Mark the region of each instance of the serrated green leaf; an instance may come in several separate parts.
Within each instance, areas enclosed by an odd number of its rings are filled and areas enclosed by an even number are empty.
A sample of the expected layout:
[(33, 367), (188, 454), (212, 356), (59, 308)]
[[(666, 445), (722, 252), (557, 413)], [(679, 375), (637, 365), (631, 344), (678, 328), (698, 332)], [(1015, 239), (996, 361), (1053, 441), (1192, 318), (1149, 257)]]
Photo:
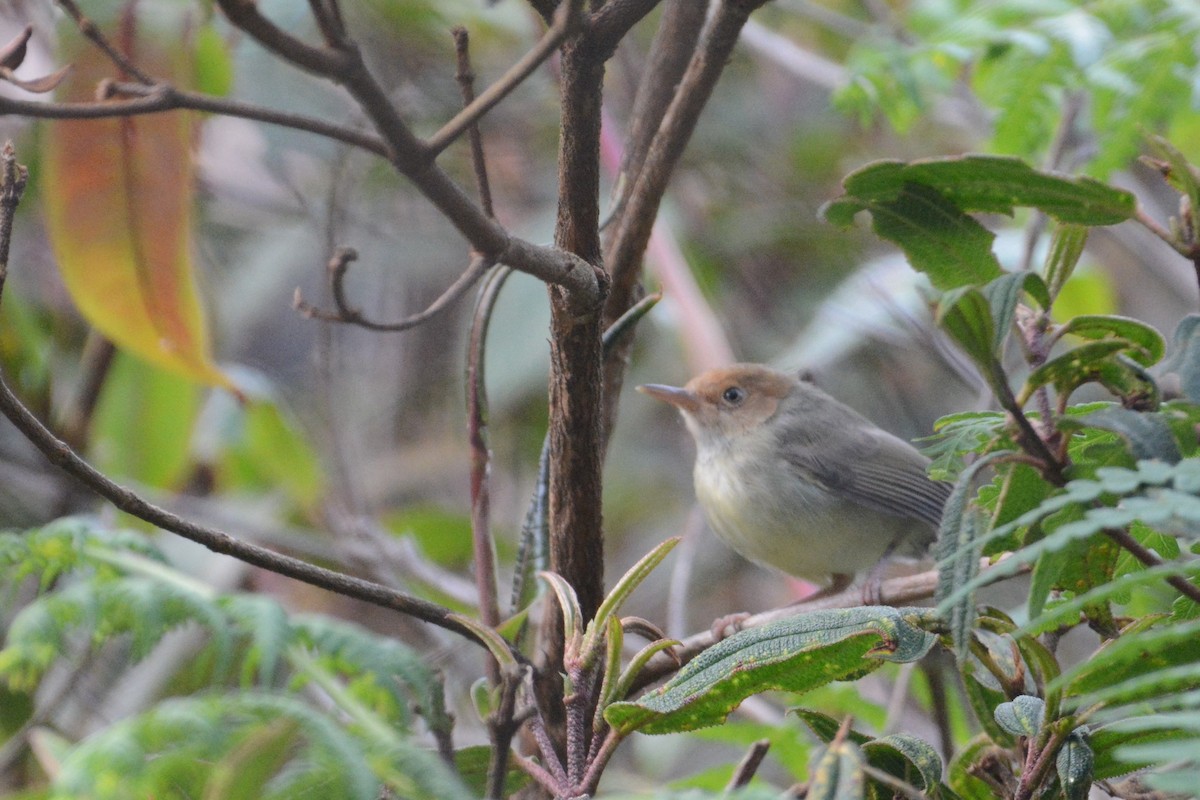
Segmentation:
[(1137, 751), (1129, 752), (1128, 745), (1145, 745), (1156, 747), (1165, 742), (1190, 740), (1191, 736), (1188, 732), (1172, 727), (1170, 722), (1160, 716), (1127, 718), (1095, 731), (1090, 735), (1090, 743), (1094, 753), (1094, 779), (1099, 780), (1109, 779), (1161, 762), (1155, 752), (1147, 752), (1140, 758)]
[(1080, 386), (1090, 382), (1098, 382), (1120, 397), (1132, 396), (1136, 393), (1150, 393), (1156, 397), (1156, 389), (1151, 381), (1131, 363), (1127, 363), (1118, 358), (1135, 346), (1125, 340), (1104, 340), (1085, 344), (1051, 359), (1030, 373), (1018, 397), (1019, 402), (1027, 401), (1034, 391), (1044, 385), (1053, 385), (1059, 394), (1068, 397)]
[(994, 714), (995, 721), (1006, 731), (1017, 736), (1036, 737), (1045, 723), (1045, 702), (1040, 698), (1027, 695), (1021, 695), (1008, 702), (1003, 703), (996, 707)]
[(945, 601), (960, 589), (974, 580), (979, 572), (980, 547), (979, 540), (982, 534), (982, 514), (970, 504), (975, 476), (1009, 453), (996, 451), (981, 458), (960, 474), (944, 507), (935, 550), (939, 571), (935, 600), (946, 620), (960, 663), (966, 656), (970, 632), (974, 618), (974, 595), (966, 592), (953, 605)]
[(746, 696), (771, 689), (802, 692), (833, 681), (857, 677), (875, 670), (884, 660), (907, 661), (922, 657), (932, 646), (937, 637), (917, 625), (930, 625), (933, 621), (925, 610), (865, 607), (802, 614), (757, 628), (742, 631), (702, 652), (672, 679), (633, 702), (612, 703), (605, 712), (606, 721), (623, 734), (637, 729), (647, 733), (665, 733), (719, 724)]

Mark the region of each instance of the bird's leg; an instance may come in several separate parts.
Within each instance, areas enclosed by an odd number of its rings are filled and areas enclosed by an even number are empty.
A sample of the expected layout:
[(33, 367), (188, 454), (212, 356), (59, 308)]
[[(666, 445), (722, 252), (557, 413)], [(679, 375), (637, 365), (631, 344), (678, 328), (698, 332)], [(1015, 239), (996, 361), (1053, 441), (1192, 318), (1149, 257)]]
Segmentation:
[(862, 601), (864, 606), (871, 606), (882, 605), (882, 582), (887, 563), (899, 545), (902, 537), (897, 537), (889, 545), (876, 563), (867, 574), (862, 587)]

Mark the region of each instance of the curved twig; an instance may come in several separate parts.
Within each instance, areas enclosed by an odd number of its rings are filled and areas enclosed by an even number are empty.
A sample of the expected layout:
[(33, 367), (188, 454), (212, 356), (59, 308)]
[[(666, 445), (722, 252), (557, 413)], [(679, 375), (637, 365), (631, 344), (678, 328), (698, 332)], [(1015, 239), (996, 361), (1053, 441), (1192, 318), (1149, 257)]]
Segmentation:
[(344, 282), (349, 265), (358, 258), (357, 252), (351, 248), (338, 248), (328, 263), (328, 268), (336, 310), (332, 312), (320, 309), (307, 303), (297, 288), (293, 302), (294, 307), (307, 317), (325, 321), (355, 325), (370, 330), (382, 332), (397, 332), (407, 330), (422, 324), (443, 311), (462, 296), (494, 263), (491, 259), (476, 254), (465, 272), (425, 309), (396, 322), (390, 323), (375, 322), (363, 316), (360, 310), (349, 305), (346, 296)]

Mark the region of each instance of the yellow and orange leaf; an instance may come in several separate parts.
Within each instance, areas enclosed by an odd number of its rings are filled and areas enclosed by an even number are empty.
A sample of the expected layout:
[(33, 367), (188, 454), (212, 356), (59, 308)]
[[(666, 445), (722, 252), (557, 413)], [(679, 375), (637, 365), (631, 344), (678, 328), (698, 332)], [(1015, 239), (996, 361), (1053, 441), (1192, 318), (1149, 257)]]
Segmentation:
[[(87, 321), (122, 349), (198, 382), (233, 388), (228, 378), (213, 362), (205, 316), (199, 300), (191, 250), (196, 120), (189, 113), (179, 111), (126, 118), (54, 121), (43, 134), (44, 191), (49, 235), (65, 283), (77, 307)], [(177, 14), (171, 31), (164, 30), (157, 14), (154, 31), (139, 29), (135, 13), (143, 4), (126, 3), (114, 39), (143, 71), (182, 87), (190, 84), (189, 19)], [(59, 100), (92, 100), (100, 80), (124, 78), (101, 52), (77, 35), (65, 37), (74, 68), (59, 89)]]

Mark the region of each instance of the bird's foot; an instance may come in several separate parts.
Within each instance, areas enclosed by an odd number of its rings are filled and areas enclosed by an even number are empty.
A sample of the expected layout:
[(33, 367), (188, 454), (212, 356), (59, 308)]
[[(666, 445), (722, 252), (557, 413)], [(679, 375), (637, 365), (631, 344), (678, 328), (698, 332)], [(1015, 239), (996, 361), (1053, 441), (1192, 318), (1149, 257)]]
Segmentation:
[(751, 615), (745, 611), (725, 615), (714, 620), (710, 627), (710, 634), (714, 644), (742, 630), (742, 625)]

